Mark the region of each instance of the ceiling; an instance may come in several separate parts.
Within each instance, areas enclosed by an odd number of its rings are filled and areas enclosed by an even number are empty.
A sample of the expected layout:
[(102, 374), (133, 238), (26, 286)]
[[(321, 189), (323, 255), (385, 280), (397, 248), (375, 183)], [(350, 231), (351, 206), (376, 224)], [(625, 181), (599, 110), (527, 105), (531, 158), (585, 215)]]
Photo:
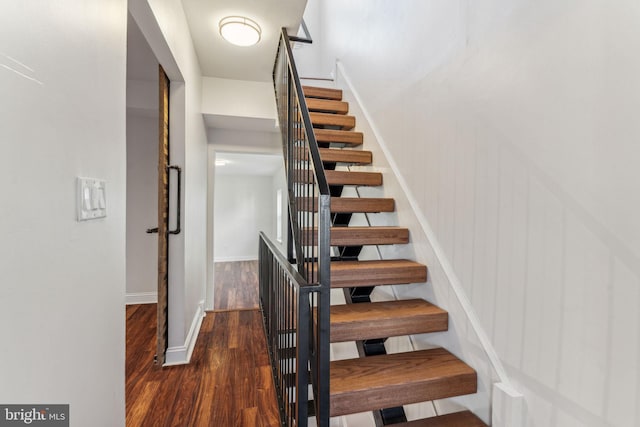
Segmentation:
[[(279, 38), (280, 29), (284, 26), (292, 33), (296, 33), (308, 0), (182, 0), (183, 5), (203, 76), (266, 82), (271, 82), (271, 75)], [(127, 113), (149, 117), (157, 117), (157, 91), (158, 62), (141, 31), (131, 16), (129, 16), (127, 40), (128, 45), (127, 72), (128, 85), (127, 94)], [(203, 115), (208, 130), (215, 138), (209, 138), (210, 142), (215, 142), (226, 150), (248, 151), (264, 153), (273, 151), (273, 140), (278, 131), (271, 119), (214, 115)], [(219, 34), (218, 23), (224, 16), (244, 15), (258, 22), (262, 29), (262, 40), (253, 47), (239, 47), (226, 42)], [(266, 159), (245, 158), (232, 163), (237, 166), (225, 167), (226, 173), (240, 173), (258, 170), (256, 164)], [(279, 138), (275, 138), (277, 143), (279, 149)]]
[[(287, 27), (292, 34), (297, 32), (308, 0), (183, 0), (183, 5), (203, 76), (242, 80), (271, 81), (271, 75), (278, 43), (280, 28)], [(218, 24), (223, 17), (236, 15), (245, 16), (257, 22), (262, 27), (262, 38), (258, 44), (248, 47), (238, 47), (227, 42), (219, 35)]]

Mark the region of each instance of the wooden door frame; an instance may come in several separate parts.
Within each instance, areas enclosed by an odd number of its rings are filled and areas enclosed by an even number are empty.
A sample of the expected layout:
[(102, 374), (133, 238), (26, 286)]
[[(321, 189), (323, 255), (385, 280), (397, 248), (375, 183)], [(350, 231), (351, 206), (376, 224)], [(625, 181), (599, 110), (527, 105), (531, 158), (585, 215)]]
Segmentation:
[(158, 159), (158, 260), (158, 284), (157, 323), (157, 334), (156, 363), (164, 366), (168, 345), (168, 278), (169, 256), (168, 248), (169, 242), (169, 168), (169, 91), (170, 81), (162, 66), (159, 64), (159, 118)]

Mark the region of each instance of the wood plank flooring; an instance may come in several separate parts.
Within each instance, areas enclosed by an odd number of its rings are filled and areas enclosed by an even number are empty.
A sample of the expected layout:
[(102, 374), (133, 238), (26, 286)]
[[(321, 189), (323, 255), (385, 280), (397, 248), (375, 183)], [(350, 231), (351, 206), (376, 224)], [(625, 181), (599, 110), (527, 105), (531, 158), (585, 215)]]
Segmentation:
[(216, 262), (214, 265), (214, 310), (230, 310), (257, 309), (259, 305), (258, 276), (258, 261), (239, 261), (237, 262)]
[(153, 365), (155, 349), (156, 304), (127, 305), (126, 384), (126, 427), (198, 427), (202, 426), (249, 427), (279, 427), (278, 408), (259, 310), (209, 312), (205, 317), (193, 355), (191, 364), (164, 368)]

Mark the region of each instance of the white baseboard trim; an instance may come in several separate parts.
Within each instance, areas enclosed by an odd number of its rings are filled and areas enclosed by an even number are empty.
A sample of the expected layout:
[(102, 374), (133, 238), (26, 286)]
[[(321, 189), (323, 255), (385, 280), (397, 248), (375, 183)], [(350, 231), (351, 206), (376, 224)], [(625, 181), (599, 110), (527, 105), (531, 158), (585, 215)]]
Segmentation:
[(511, 388), (511, 384), (505, 369), (498, 355), (480, 321), (461, 283), (426, 217), (422, 212), (416, 199), (405, 180), (382, 135), (376, 125), (372, 115), (368, 112), (343, 65), (340, 61), (336, 61), (336, 67), (338, 74), (356, 101), (371, 129), (386, 159), (414, 214), (420, 225), (428, 243), (431, 247), (439, 264), (468, 320), (478, 338), (497, 377), (498, 381), (506, 387)]
[(181, 346), (169, 347), (166, 353), (164, 366), (171, 366), (187, 364), (189, 363), (196, 343), (203, 320), (206, 315), (204, 308), (204, 300), (201, 300), (198, 305), (196, 312), (192, 321), (190, 329), (185, 339), (185, 344)]
[(126, 293), (126, 305), (141, 304), (146, 304), (157, 303), (157, 292), (142, 292), (138, 293)]
[(214, 257), (214, 262), (227, 262), (246, 261), (253, 261), (258, 260), (258, 256), (256, 255), (250, 255), (248, 256), (241, 256), (219, 257)]

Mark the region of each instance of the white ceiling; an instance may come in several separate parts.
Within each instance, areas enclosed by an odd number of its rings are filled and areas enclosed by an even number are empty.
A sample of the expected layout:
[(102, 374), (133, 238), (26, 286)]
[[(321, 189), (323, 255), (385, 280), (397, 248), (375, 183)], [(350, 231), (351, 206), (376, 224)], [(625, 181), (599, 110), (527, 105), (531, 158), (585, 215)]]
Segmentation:
[[(292, 34), (297, 33), (307, 1), (308, 0), (183, 0), (183, 4), (203, 76), (243, 80), (270, 81), (281, 27), (287, 27)], [(222, 18), (233, 15), (245, 16), (257, 22), (262, 27), (262, 40), (252, 47), (239, 47), (226, 42), (219, 34), (218, 23)]]
[[(281, 28), (286, 26), (291, 34), (296, 33), (300, 24), (307, 0), (182, 0), (203, 76), (252, 81), (271, 82), (271, 75)], [(151, 117), (157, 114), (157, 98), (154, 94), (157, 87), (158, 62), (142, 33), (133, 19), (129, 16), (127, 41), (128, 45), (127, 67), (128, 91), (127, 95), (128, 113)], [(244, 152), (249, 151), (261, 153), (279, 151), (279, 136), (273, 120), (215, 115), (204, 115), (209, 134), (214, 135), (209, 140), (224, 149)], [(226, 42), (219, 34), (218, 21), (228, 15), (244, 15), (258, 22), (262, 29), (262, 39), (257, 45), (250, 47), (239, 47)], [(238, 173), (242, 170), (249, 172), (258, 170), (256, 164), (263, 159), (245, 157), (243, 161), (234, 162), (235, 166), (227, 167), (225, 173)], [(144, 81), (150, 83), (151, 95), (145, 89)]]

